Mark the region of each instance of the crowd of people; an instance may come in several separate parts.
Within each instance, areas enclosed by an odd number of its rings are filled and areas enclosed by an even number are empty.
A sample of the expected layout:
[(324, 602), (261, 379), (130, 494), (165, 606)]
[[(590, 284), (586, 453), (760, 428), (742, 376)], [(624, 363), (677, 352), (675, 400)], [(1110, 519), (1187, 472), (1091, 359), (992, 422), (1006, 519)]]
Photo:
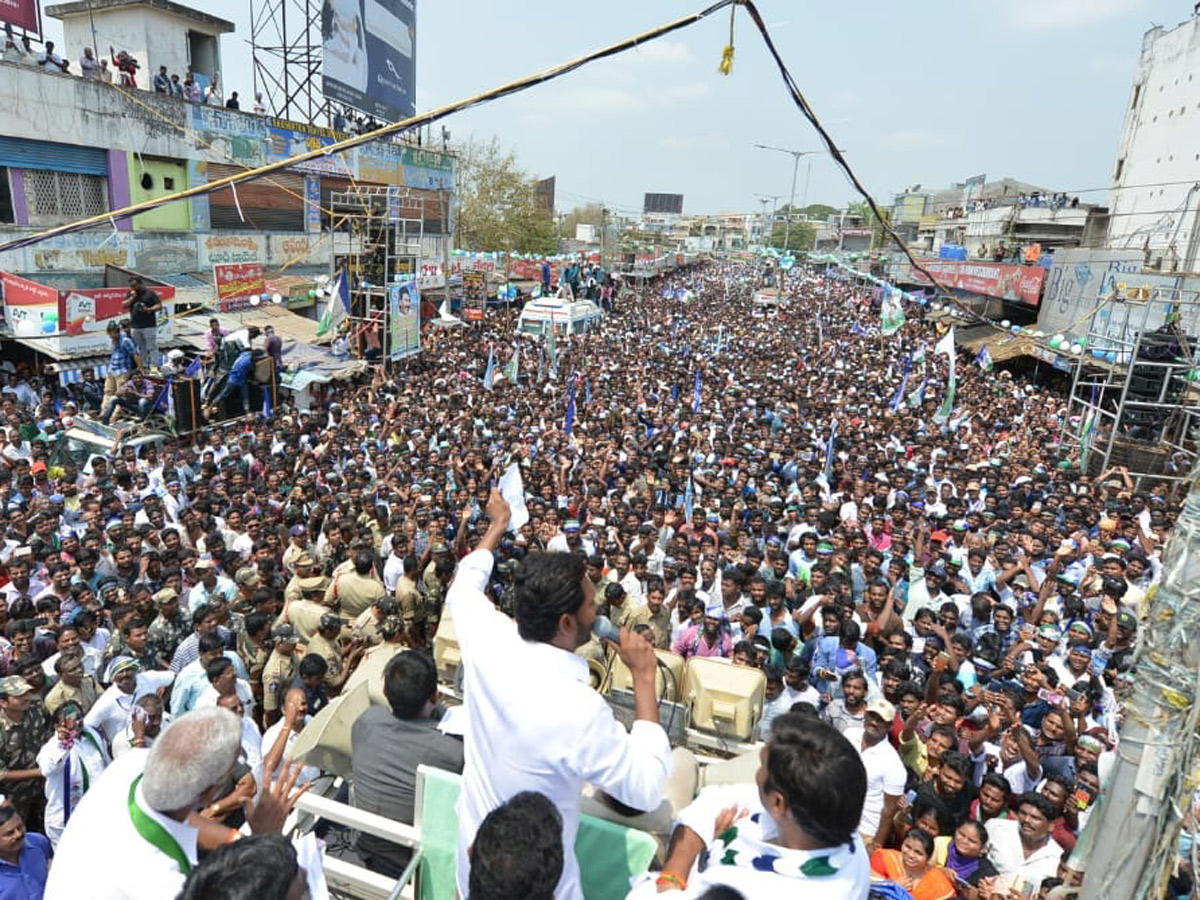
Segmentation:
[[(661, 727), (636, 723), (621, 760), (581, 746), (573, 725), (482, 747), (479, 735), (526, 708), (528, 715), (578, 723), (602, 745), (605, 710), (557, 683), (579, 675), (557, 656), (535, 655), (541, 679), (502, 670), (532, 642), (596, 659), (620, 652), (637, 679), (655, 672), (637, 644), (763, 670), (766, 698), (758, 781), (706, 789), (678, 812), (656, 868), (632, 895), (705, 896), (725, 884), (749, 897), (789, 895), (822, 884), (822, 897), (860, 898), (885, 880), (920, 900), (1043, 897), (1087, 862), (1070, 856), (1114, 764), (1146, 595), (1160, 572), (1180, 500), (1161, 487), (1141, 489), (1120, 469), (1085, 473), (1060, 442), (1067, 405), (1062, 392), (1009, 373), (959, 365), (955, 408), (939, 417), (947, 371), (939, 332), (917, 306), (887, 339), (878, 334), (879, 310), (868, 286), (797, 267), (785, 283), (791, 303), (765, 313), (752, 305), (760, 273), (750, 264), (710, 263), (625, 291), (598, 326), (579, 336), (516, 336), (515, 317), (495, 310), (478, 327), (427, 329), (421, 353), (392, 373), (377, 365), (360, 382), (335, 385), (319, 408), (280, 405), (270, 420), (251, 418), (138, 452), (77, 462), (52, 454), (55, 422), (72, 413), (59, 387), (13, 379), (0, 395), (0, 505), (7, 521), (0, 557), (0, 887), (13, 869), (78, 886), (145, 858), (105, 835), (103, 807), (138, 831), (138, 806), (182, 842), (184, 859), (164, 850), (153, 858), (171, 890), (228, 876), (234, 851), (223, 847), (238, 826), (274, 832), (314, 769), (288, 767), (288, 748), (309, 722), (374, 655), (388, 658), (382, 686), (389, 706), (355, 724), (354, 803), (411, 822), (414, 772), (420, 762), (465, 772), (459, 891), (472, 897), (506, 896), (498, 888), (477, 888), (466, 847), (490, 841), (560, 861), (547, 887), (556, 897), (580, 897), (571, 839), (578, 824), (577, 778), (605, 786), (635, 809), (657, 805), (674, 765)], [(445, 609), (452, 610), (467, 669), (464, 727), (446, 727), (429, 649)], [(508, 532), (509, 505), (490, 491), (514, 463), (523, 476), (529, 522)], [(569, 773), (534, 778), (521, 758), (566, 745), (588, 758)], [(409, 854), (368, 837), (356, 846), (368, 866), (398, 874)], [(265, 835), (237, 853), (272, 855), (300, 881), (294, 850)], [(489, 354), (522, 353), (517, 379), (496, 377), (483, 388)], [(618, 649), (590, 636), (596, 611), (624, 636)], [(196, 751), (195, 734), (158, 749), (188, 723), (211, 736), (212, 753)], [(547, 828), (546, 796), (558, 807), (562, 827)], [(513, 896), (551, 896), (529, 881)], [(555, 617), (530, 598), (552, 596)]]

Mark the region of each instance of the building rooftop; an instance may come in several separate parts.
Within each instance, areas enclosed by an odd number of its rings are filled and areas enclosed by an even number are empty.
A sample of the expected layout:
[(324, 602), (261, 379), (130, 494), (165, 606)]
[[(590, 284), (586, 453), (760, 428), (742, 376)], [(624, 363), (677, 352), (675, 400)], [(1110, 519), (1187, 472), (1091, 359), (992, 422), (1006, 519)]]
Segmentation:
[(53, 18), (64, 19), (80, 15), (95, 15), (104, 11), (132, 7), (144, 7), (169, 13), (185, 19), (204, 24), (217, 33), (233, 33), (236, 29), (234, 23), (171, 0), (82, 0), (82, 2), (71, 2), (45, 7), (46, 14)]

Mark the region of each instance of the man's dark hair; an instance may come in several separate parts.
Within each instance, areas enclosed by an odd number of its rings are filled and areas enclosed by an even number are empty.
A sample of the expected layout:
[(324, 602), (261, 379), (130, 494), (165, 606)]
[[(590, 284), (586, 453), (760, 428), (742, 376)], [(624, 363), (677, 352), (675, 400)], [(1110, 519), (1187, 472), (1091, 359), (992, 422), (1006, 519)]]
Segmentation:
[(517, 794), (487, 815), (477, 831), (471, 853), (469, 893), (472, 900), (551, 900), (563, 869), (562, 818), (554, 804), (541, 793), (526, 791)]
[(949, 750), (943, 756), (941, 762), (941, 770), (949, 769), (955, 771), (969, 783), (973, 769), (973, 765), (970, 759), (964, 754), (955, 750)]
[(205, 668), (205, 672), (207, 679), (210, 683), (214, 683), (226, 670), (233, 667), (233, 663), (227, 658), (222, 655), (217, 657), (209, 662)]
[(224, 650), (225, 645), (223, 640), (218, 633), (213, 633), (201, 635), (198, 642), (198, 653), (205, 653)]
[(298, 673), (301, 678), (324, 677), (328, 670), (328, 663), (325, 658), (315, 653), (308, 653), (301, 660), (298, 667)]
[(778, 716), (772, 723), (771, 738), (767, 745), (766, 776), (762, 791), (764, 795), (777, 790), (782, 794), (796, 823), (823, 847), (834, 847), (850, 842), (858, 826), (867, 787), (865, 768), (854, 746), (833, 727), (819, 720), (791, 713)]
[(583, 556), (554, 552), (530, 555), (524, 558), (517, 569), (514, 582), (515, 596), (515, 615), (520, 636), (525, 640), (549, 642), (556, 636), (561, 615), (577, 614), (584, 602), (583, 580), (585, 575)]
[(433, 660), (425, 653), (409, 650), (398, 654), (389, 661), (384, 671), (383, 692), (394, 716), (401, 719), (411, 719), (418, 715), (433, 695), (437, 687), (437, 671)]
[(1016, 802), (1012, 807), (1019, 811), (1022, 806), (1030, 805), (1038, 809), (1041, 813), (1048, 821), (1053, 822), (1057, 814), (1051, 801), (1041, 794), (1033, 791), (1027, 791), (1019, 796)]
[(356, 574), (360, 576), (364, 576), (369, 575), (373, 564), (373, 557), (370, 552), (365, 550), (356, 553), (353, 559), (353, 564)]
[(224, 900), (284, 900), (299, 868), (296, 853), (289, 840), (279, 834), (258, 834), (224, 845), (206, 857), (190, 874), (178, 900), (210, 900), (215, 897)]

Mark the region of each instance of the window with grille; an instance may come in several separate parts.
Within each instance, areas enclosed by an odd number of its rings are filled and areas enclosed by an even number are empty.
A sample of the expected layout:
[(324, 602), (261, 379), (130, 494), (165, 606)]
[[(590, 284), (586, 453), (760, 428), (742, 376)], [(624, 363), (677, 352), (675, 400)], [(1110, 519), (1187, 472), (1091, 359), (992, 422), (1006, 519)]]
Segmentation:
[(48, 224), (60, 220), (73, 220), (108, 212), (106, 179), (101, 176), (43, 170), (25, 170), (24, 177), (30, 225)]

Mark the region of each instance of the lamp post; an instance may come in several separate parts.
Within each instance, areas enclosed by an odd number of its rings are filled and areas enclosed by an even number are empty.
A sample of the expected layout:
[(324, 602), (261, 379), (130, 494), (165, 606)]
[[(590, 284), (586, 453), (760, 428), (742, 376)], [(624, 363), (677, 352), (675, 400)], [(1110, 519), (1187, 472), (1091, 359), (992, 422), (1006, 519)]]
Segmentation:
[[(822, 154), (828, 151), (823, 150), (815, 151), (799, 151), (754, 143), (755, 148), (790, 154), (794, 161), (789, 204), (789, 211), (785, 229), (784, 251), (790, 250), (790, 227), (792, 216), (794, 212), (794, 203), (799, 161), (801, 157)], [(805, 190), (805, 198), (807, 201), (808, 175), (806, 175)], [(810, 159), (808, 174), (811, 175), (811, 161)]]

